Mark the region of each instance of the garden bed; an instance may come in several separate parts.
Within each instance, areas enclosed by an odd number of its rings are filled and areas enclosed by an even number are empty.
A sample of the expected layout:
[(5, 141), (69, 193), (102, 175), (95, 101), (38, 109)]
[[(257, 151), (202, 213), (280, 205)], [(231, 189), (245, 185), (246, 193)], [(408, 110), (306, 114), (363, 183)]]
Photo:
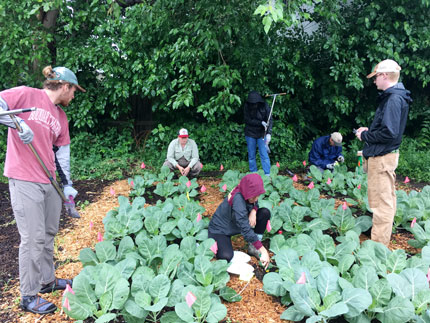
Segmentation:
[[(75, 186), (79, 193), (76, 202), (82, 218), (78, 220), (68, 218), (63, 211), (60, 226), (61, 232), (57, 235), (55, 256), (58, 277), (72, 278), (77, 275), (83, 267), (78, 259), (79, 251), (86, 247), (94, 247), (97, 241), (97, 232), (103, 232), (103, 225), (102, 220), (106, 213), (118, 205), (117, 195), (128, 195), (130, 187), (126, 181), (111, 182), (101, 181), (76, 181)], [(33, 322), (40, 318), (39, 322), (74, 322), (60, 310), (53, 314), (42, 317), (24, 312), (19, 309), (18, 258), (19, 237), (11, 209), (7, 184), (0, 184), (1, 197), (0, 202), (1, 249), (0, 254), (0, 285), (3, 301), (0, 307), (0, 322)], [(277, 297), (267, 295), (263, 290), (262, 279), (265, 273), (258, 266), (257, 259), (253, 258), (251, 262), (256, 269), (256, 276), (249, 283), (239, 280), (237, 276), (232, 275), (228, 285), (242, 296), (242, 300), (234, 303), (225, 303), (228, 310), (226, 322), (286, 322), (279, 319), (285, 308)], [(221, 180), (221, 172), (217, 177), (203, 177), (198, 180), (199, 188), (203, 185), (208, 189), (204, 194), (200, 193), (198, 197), (200, 203), (207, 211), (202, 215), (211, 217), (224, 196), (219, 190), (218, 186)], [(389, 249), (403, 249), (412, 254), (420, 251), (406, 244), (412, 234), (400, 229), (392, 238)], [(411, 183), (405, 184), (398, 180), (397, 188), (409, 191), (414, 189), (419, 190), (423, 187), (422, 183), (415, 185)], [(247, 244), (239, 237), (233, 240), (235, 249), (245, 251)], [(50, 294), (47, 298), (61, 308), (61, 293)], [(304, 189), (307, 183), (299, 181), (293, 185), (298, 189)], [(360, 240), (365, 240), (370, 238), (362, 233)], [(337, 207), (345, 201), (338, 199), (336, 203)]]

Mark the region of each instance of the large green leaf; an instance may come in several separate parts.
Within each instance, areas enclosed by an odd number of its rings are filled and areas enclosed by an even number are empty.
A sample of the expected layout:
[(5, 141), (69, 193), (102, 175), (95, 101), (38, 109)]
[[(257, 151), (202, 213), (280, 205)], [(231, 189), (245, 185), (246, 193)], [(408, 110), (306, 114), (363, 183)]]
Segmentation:
[(227, 310), (226, 306), (220, 303), (212, 303), (212, 305), (207, 315), (206, 319), (208, 323), (217, 323), (223, 320), (227, 314)]
[(114, 288), (112, 292), (113, 295), (112, 302), (110, 309), (118, 309), (118, 310), (122, 309), (129, 296), (130, 292), (130, 288), (129, 283), (125, 278), (121, 277), (116, 283)]
[(409, 300), (399, 296), (397, 296), (392, 299), (384, 309), (383, 313), (378, 313), (377, 317), (381, 322), (400, 323), (408, 322), (410, 320), (414, 317), (414, 306)]
[(182, 303), (177, 303), (175, 306), (175, 312), (183, 321), (188, 322), (194, 322), (193, 310), (188, 306), (186, 302), (180, 302)]
[(294, 304), (295, 309), (301, 313), (306, 316), (311, 316), (315, 315), (314, 311), (315, 309), (315, 305), (311, 298), (309, 296), (308, 292), (306, 288), (306, 285), (302, 284), (296, 284), (292, 286), (291, 287), (290, 292), (290, 296)]
[(116, 257), (116, 249), (112, 242), (110, 241), (101, 241), (103, 242), (98, 242), (95, 246), (96, 255), (100, 261), (101, 262), (105, 262), (110, 260), (114, 260)]
[(164, 274), (160, 274), (155, 277), (155, 278), (151, 280), (149, 287), (149, 292), (152, 297), (160, 299), (168, 296), (170, 290), (171, 282), (169, 278), (165, 275)]
[(339, 277), (338, 273), (334, 268), (330, 267), (326, 267), (322, 268), (320, 273), (316, 280), (317, 280), (317, 288), (320, 294), (321, 298), (323, 298), (335, 291), (340, 291), (340, 289), (337, 282), (338, 282)]
[(194, 264), (195, 272), (195, 276), (198, 282), (200, 282), (203, 286), (207, 286), (211, 284), (213, 279), (213, 271), (211, 263), (206, 257), (201, 256), (197, 256), (195, 259)]
[(283, 280), (279, 274), (274, 272), (270, 272), (263, 276), (263, 288), (265, 292), (266, 293), (270, 295), (279, 296), (283, 296), (285, 295), (287, 291), (286, 290), (283, 286)]
[(96, 267), (100, 269), (99, 273), (100, 273), (96, 280), (95, 289), (95, 294), (99, 297), (103, 294), (108, 291), (112, 291), (114, 288), (117, 282), (121, 277), (121, 276), (118, 270), (113, 266), (112, 266), (105, 263), (100, 265)]
[(352, 288), (343, 290), (342, 295), (343, 302), (348, 306), (349, 310), (347, 316), (352, 317), (358, 316), (362, 312), (368, 308), (372, 302), (372, 297), (370, 293), (366, 290), (359, 288)]

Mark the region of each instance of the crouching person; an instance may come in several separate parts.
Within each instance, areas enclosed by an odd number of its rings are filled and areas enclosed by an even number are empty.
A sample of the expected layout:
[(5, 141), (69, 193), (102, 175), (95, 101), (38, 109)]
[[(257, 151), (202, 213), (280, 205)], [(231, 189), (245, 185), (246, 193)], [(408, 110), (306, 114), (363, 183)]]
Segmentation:
[(192, 177), (197, 177), (199, 174), (203, 166), (199, 160), (199, 155), (197, 146), (194, 140), (190, 139), (188, 133), (187, 129), (181, 128), (178, 134), (178, 138), (172, 140), (168, 147), (167, 158), (163, 166), (168, 166), (172, 172), (177, 168), (183, 176)]
[(265, 192), (262, 177), (258, 174), (254, 173), (246, 175), (227, 197), (223, 201), (218, 207), (211, 219), (208, 230), (208, 237), (217, 241), (218, 250), (216, 255), (218, 259), (224, 259), (230, 262), (234, 254), (231, 239), (233, 235), (241, 234), (249, 244), (248, 253), (258, 258), (266, 269), (270, 261), (270, 257), (268, 252), (261, 242), (267, 223), (270, 218), (270, 211), (266, 208), (258, 208), (258, 197)]

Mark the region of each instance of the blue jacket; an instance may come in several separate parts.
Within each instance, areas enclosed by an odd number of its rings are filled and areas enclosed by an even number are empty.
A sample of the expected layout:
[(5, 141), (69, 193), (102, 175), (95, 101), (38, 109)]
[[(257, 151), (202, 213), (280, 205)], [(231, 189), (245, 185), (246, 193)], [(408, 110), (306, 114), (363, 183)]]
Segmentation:
[(330, 135), (326, 135), (316, 139), (313, 144), (310, 152), (308, 157), (310, 164), (326, 169), (326, 165), (333, 163), (337, 160), (338, 157), (342, 155), (342, 146), (331, 146), (329, 142)]

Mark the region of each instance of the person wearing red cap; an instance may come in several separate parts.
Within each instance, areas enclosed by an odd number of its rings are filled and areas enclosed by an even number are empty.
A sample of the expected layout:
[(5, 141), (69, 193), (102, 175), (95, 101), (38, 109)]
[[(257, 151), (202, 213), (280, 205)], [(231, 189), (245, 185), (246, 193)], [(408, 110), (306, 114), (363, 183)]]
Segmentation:
[(268, 251), (263, 245), (261, 241), (270, 217), (270, 210), (266, 208), (259, 208), (258, 203), (258, 199), (260, 195), (265, 193), (263, 181), (259, 174), (253, 173), (243, 177), (240, 182), (218, 207), (211, 219), (208, 229), (208, 237), (213, 239), (217, 242), (218, 250), (216, 255), (218, 259), (224, 259), (230, 262), (234, 254), (231, 239), (233, 235), (241, 234), (249, 244), (248, 253), (259, 258), (263, 266), (267, 268), (270, 261), (270, 257)]
[(365, 159), (364, 164), (364, 169), (368, 174), (368, 195), (369, 205), (373, 212), (373, 223), (371, 233), (371, 239), (384, 244), (388, 246), (391, 236), (393, 222), (396, 211), (395, 168), (397, 168), (399, 156), (399, 150), (408, 117), (409, 105), (412, 101), (410, 93), (399, 80), (401, 67), (394, 60), (386, 59), (377, 64), (367, 78), (372, 78), (378, 90), (382, 91), (379, 95), (377, 108), (374, 119), (370, 127), (360, 127), (355, 134), (358, 139), (364, 142), (363, 155)]
[(199, 155), (197, 146), (194, 140), (190, 139), (187, 129), (183, 128), (179, 129), (178, 138), (172, 140), (168, 147), (167, 158), (163, 165), (164, 166), (168, 166), (171, 171), (178, 169), (183, 176), (196, 177), (198, 176), (203, 166), (202, 165), (199, 160)]
[(67, 107), (73, 98), (76, 90), (85, 91), (78, 83), (76, 75), (66, 67), (55, 67), (47, 66), (42, 70), (46, 79), (43, 84), (43, 89), (39, 89), (23, 86), (13, 88), (0, 92), (0, 110), (12, 110), (36, 107), (35, 111), (20, 114), (16, 119), (23, 131), (17, 132), (15, 124), (9, 115), (0, 116), (0, 123), (9, 126), (8, 139), (4, 175), (8, 178), (12, 207), (21, 240), (19, 248), (19, 272), (21, 300), (20, 306), (23, 310), (38, 314), (47, 314), (56, 310), (56, 306), (37, 294), (65, 289), (67, 284), (72, 284), (72, 280), (56, 278), (53, 259), (54, 239), (59, 227), (59, 223), (62, 206), (62, 199), (28, 145), (32, 144), (54, 179), (58, 170), (63, 186), (65, 196), (75, 197), (77, 193), (70, 178), (70, 137), (67, 116), (60, 106)]

